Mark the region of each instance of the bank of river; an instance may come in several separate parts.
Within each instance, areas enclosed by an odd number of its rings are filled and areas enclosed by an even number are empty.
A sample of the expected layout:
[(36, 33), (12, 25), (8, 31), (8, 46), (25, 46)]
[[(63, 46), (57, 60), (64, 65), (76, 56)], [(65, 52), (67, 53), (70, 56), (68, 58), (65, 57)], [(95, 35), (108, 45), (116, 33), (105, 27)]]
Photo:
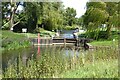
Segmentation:
[(12, 50), (22, 48), (29, 47), (31, 44), (28, 38), (24, 35), (19, 33), (15, 33), (11, 31), (2, 31), (2, 40), (1, 38), (2, 42), (2, 50)]

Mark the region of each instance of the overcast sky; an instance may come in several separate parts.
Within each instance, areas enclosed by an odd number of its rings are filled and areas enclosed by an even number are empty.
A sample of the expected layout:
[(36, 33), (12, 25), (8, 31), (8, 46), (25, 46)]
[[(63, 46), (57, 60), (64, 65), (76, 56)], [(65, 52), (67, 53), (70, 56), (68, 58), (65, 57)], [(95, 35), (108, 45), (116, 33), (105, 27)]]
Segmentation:
[(63, 4), (64, 4), (65, 8), (70, 7), (76, 9), (77, 15), (76, 17), (80, 17), (81, 16), (85, 13), (86, 10), (85, 5), (86, 7), (86, 2), (90, 1), (88, 0), (62, 0)]

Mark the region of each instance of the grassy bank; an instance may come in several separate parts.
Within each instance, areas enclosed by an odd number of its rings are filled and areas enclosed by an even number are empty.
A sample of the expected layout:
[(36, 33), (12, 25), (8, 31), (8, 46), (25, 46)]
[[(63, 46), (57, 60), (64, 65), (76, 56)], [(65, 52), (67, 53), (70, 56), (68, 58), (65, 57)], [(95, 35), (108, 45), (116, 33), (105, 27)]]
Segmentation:
[(22, 47), (26, 47), (30, 46), (30, 42), (28, 38), (24, 35), (23, 34), (15, 33), (11, 31), (1, 31), (2, 33), (2, 50), (6, 50), (17, 49)]
[(21, 58), (19, 58), (19, 65), (15, 60), (15, 62), (11, 64), (9, 62), (9, 65), (7, 69), (3, 73), (3, 78), (39, 78), (118, 78), (118, 49), (112, 48), (108, 50), (109, 49), (101, 49), (90, 51), (82, 52), (81, 51), (79, 56), (76, 56), (76, 53), (73, 49), (74, 55), (75, 56), (65, 56), (65, 54), (61, 49), (51, 48), (53, 49), (49, 48), (42, 53), (40, 53), (39, 57), (38, 55), (27, 60), (27, 63), (23, 62)]
[(94, 41), (90, 43), (91, 45), (96, 46), (105, 46), (114, 47), (118, 47), (118, 40), (105, 40), (103, 41)]
[[(2, 50), (7, 50), (16, 49), (24, 47), (27, 47), (31, 45), (29, 39), (27, 38), (37, 38), (38, 34), (37, 36), (37, 33), (15, 33), (11, 31), (3, 30), (1, 30), (2, 34), (0, 37), (2, 38), (1, 41), (2, 39), (1, 43), (2, 41)], [(55, 35), (55, 32), (48, 31), (43, 29), (40, 29), (40, 36), (42, 37), (46, 37), (44, 36), (48, 37), (52, 37), (50, 36)]]
[[(52, 31), (54, 32), (46, 30), (42, 28), (37, 28), (34, 33), (37, 35), (37, 33), (40, 33), (40, 36), (43, 37), (50, 37), (56, 34), (54, 33), (56, 32)], [(34, 37), (35, 37), (35, 36), (34, 35)]]

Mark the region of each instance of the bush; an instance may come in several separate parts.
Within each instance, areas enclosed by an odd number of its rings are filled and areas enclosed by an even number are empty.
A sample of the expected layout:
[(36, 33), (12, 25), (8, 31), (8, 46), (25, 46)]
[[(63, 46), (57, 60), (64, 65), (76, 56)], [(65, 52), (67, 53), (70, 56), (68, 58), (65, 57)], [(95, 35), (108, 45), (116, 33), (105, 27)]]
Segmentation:
[(80, 38), (86, 38), (88, 36), (85, 34), (81, 34), (77, 36)]
[(55, 32), (48, 31), (43, 29), (44, 28), (36, 28), (34, 31), (34, 33), (40, 33), (41, 38), (42, 37), (47, 36), (49, 37), (55, 34)]
[(66, 26), (62, 28), (65, 30), (72, 30), (76, 28), (75, 26)]
[(106, 31), (99, 31), (98, 39), (108, 39), (108, 36)]
[(44, 29), (42, 28), (37, 28), (32, 32), (37, 33), (41, 33), (39, 32), (44, 31)]
[[(111, 31), (111, 32), (110, 36), (107, 32), (108, 31), (103, 31), (95, 32), (97, 31), (93, 31), (91, 32), (87, 32), (84, 34), (79, 35), (79, 37), (82, 37), (83, 35), (83, 37), (92, 39), (97, 40), (104, 40), (109, 39), (110, 40), (114, 39), (118, 39), (118, 32), (116, 31)], [(99, 35), (96, 35), (97, 34)]]

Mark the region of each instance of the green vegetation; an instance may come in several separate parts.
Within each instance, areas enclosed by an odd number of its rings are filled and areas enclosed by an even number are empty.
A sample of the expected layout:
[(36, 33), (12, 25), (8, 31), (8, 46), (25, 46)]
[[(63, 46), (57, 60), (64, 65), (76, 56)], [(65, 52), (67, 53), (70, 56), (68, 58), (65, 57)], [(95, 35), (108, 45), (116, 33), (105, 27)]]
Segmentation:
[[(76, 56), (76, 53), (73, 48), (74, 54), (73, 52), (74, 56), (67, 55), (59, 48), (60, 49), (52, 48), (48, 48), (43, 52), (38, 55), (36, 54), (34, 54), (34, 57), (30, 58), (32, 59), (27, 60), (26, 65), (25, 65), (20, 57), (19, 58), (19, 64), (15, 62), (11, 64), (9, 62), (9, 65), (7, 69), (6, 68), (4, 73), (3, 71), (3, 78), (24, 78), (60, 78), (73, 78), (77, 77), (82, 78), (118, 78), (118, 49), (116, 48), (110, 48), (109, 50), (104, 48), (105, 49), (99, 49), (91, 51), (82, 52), (81, 51), (79, 56)], [(19, 66), (19, 67), (17, 66), (18, 64)]]
[(2, 75), (0, 75), (0, 79), (2, 79)]
[[(118, 13), (118, 9), (119, 3), (115, 2), (89, 2), (85, 5), (87, 5), (87, 10), (83, 17), (83, 23), (85, 26), (87, 30), (87, 31), (94, 32), (96, 33), (92, 35), (95, 37), (93, 38), (97, 40), (98, 38), (99, 33), (100, 29), (106, 29), (105, 32), (106, 30), (106, 35), (104, 35), (106, 39), (109, 39), (111, 35), (111, 29), (116, 27), (120, 27), (117, 25), (119, 24)], [(113, 8), (115, 9), (112, 9)]]
[[(1, 35), (2, 41), (1, 40), (2, 44), (2, 49), (8, 49), (6, 50), (16, 49), (24, 47), (29, 47), (31, 44), (29, 38), (37, 38), (38, 36), (38, 34), (34, 33), (15, 33), (11, 31), (5, 30), (0, 31), (2, 32), (2, 37)], [(44, 36), (48, 37), (52, 37), (50, 36), (55, 35), (55, 32), (48, 31), (43, 29), (40, 29), (40, 36), (42, 37), (46, 37)]]
[(118, 47), (118, 40), (113, 41), (109, 41), (105, 40), (106, 41), (94, 41), (90, 43), (91, 45), (96, 46), (108, 46), (111, 47), (109, 46), (114, 47)]
[(40, 33), (40, 36), (43, 37), (45, 36), (50, 37), (53, 35), (55, 35), (55, 32), (49, 31), (42, 28), (36, 28), (34, 32), (36, 33)]
[[(119, 37), (118, 32), (119, 31), (111, 31), (111, 35), (110, 35), (108, 39), (107, 37), (107, 32), (105, 31), (88, 31), (84, 33), (77, 35), (80, 37), (93, 39), (99, 41), (103, 41), (101, 40), (105, 41), (103, 40), (109, 40), (109, 41), (114, 39), (118, 40), (118, 35)], [(97, 38), (96, 36), (97, 34)]]
[[(82, 51), (79, 56), (76, 56), (76, 52), (74, 50), (74, 56), (72, 57), (68, 56), (66, 57), (64, 53), (61, 49), (48, 49), (39, 56), (37, 56), (38, 58), (33, 57), (27, 61), (27, 64), (25, 65), (20, 57), (19, 58), (19, 68), (16, 60), (13, 64), (8, 63), (9, 65), (8, 67), (2, 75), (5, 78), (47, 78), (60, 77), (67, 78), (74, 77), (84, 78), (88, 77), (99, 78), (105, 78), (103, 77), (110, 78), (117, 78), (118, 76), (118, 66), (117, 62), (118, 56), (118, 47), (117, 49), (118, 43), (118, 32), (117, 30), (113, 31), (112, 28), (118, 29), (117, 28), (120, 23), (119, 18), (118, 20), (119, 14), (118, 16), (119, 12), (120, 1), (119, 3), (115, 2), (87, 2), (86, 7), (86, 11), (84, 15), (82, 17), (76, 18), (76, 10), (72, 8), (68, 7), (69, 8), (64, 9), (64, 5), (60, 2), (23, 2), (25, 1), (19, 2), (15, 2), (12, 0), (9, 2), (2, 2), (2, 35), (0, 35), (1, 38), (2, 36), (2, 50), (7, 50), (16, 49), (24, 47), (27, 47), (31, 45), (29, 39), (27, 38), (33, 38), (37, 37), (37, 33), (40, 33), (40, 37), (45, 37), (45, 36), (49, 37), (56, 34), (55, 33), (50, 31), (57, 30), (65, 29), (67, 30), (74, 29), (76, 25), (77, 26), (87, 31), (83, 34), (78, 33), (80, 38), (81, 37), (90, 38), (95, 40), (97, 40), (90, 43), (90, 44), (94, 46), (103, 46), (103, 48), (97, 48), (96, 50), (90, 51)], [(28, 33), (14, 33), (10, 31), (12, 27), (14, 32), (22, 32), (22, 28), (27, 28)], [(19, 12), (18, 7), (20, 4), (23, 8), (22, 12), (21, 10)], [(104, 46), (106, 47), (107, 46), (109, 48), (104, 48)], [(9, 30), (9, 31), (3, 31), (5, 30)]]
[(63, 27), (63, 30), (73, 30), (79, 27), (76, 26), (78, 25), (75, 25), (71, 26), (67, 26)]
[[(46, 30), (52, 31), (53, 30), (70, 29), (74, 29), (75, 25), (84, 29), (89, 33), (92, 33), (89, 35), (90, 34), (85, 34), (88, 36), (93, 39), (97, 40), (101, 38), (107, 39), (111, 38), (111, 29), (113, 28), (117, 28), (120, 21), (117, 20), (119, 20), (118, 17), (119, 17), (118, 13), (118, 9), (119, 3), (115, 2), (87, 2), (86, 5), (87, 10), (86, 11), (84, 15), (78, 18), (76, 18), (76, 10), (73, 8), (67, 7), (69, 8), (64, 9), (64, 5), (60, 2), (50, 2), (52, 3), (46, 2), (47, 3), (39, 2), (32, 2), (34, 3), (28, 2), (14, 2), (10, 1), (12, 2), (4, 2), (1, 4), (3, 5), (2, 10), (2, 29), (6, 30), (7, 29), (14, 28), (14, 31), (17, 32), (21, 32), (23, 27), (28, 29), (28, 32), (38, 32), (39, 29), (38, 28), (42, 28)], [(23, 6), (23, 11), (17, 11), (17, 9), (19, 5)], [(10, 17), (7, 15), (10, 14)], [(41, 34), (45, 34), (47, 33), (43, 33)], [(10, 8), (7, 7), (10, 6)], [(41, 29), (39, 30), (43, 31)], [(98, 33), (101, 32), (103, 33)], [(15, 10), (12, 10), (13, 9)]]
[(12, 49), (17, 49), (23, 47), (29, 47), (30, 46), (30, 42), (25, 35), (17, 33), (16, 33), (9, 31), (2, 31), (2, 48), (5, 49), (9, 50)]
[[(79, 26), (82, 22), (80, 17), (80, 19), (75, 17), (76, 15), (76, 10), (73, 8), (67, 7), (69, 8), (64, 9), (64, 5), (60, 2), (50, 2), (52, 3), (46, 2), (47, 3), (39, 2), (32, 2), (34, 3), (28, 2), (4, 2), (1, 4), (5, 7), (2, 7), (2, 12), (3, 10), (2, 15), (3, 15), (2, 18), (2, 23), (3, 21), (2, 28), (4, 30), (10, 30), (10, 28), (14, 28), (14, 31), (17, 32), (22, 32), (22, 28), (27, 28), (28, 30), (28, 32), (32, 32), (33, 34), (34, 30), (35, 30), (40, 27), (41, 28), (45, 28), (43, 29), (51, 31), (54, 30), (59, 29), (63, 29), (67, 26), (71, 27), (69, 29), (74, 28), (74, 25), (78, 25)], [(22, 6), (24, 10), (22, 11), (18, 11), (17, 9), (20, 4)], [(10, 14), (10, 17), (7, 15)], [(10, 8), (7, 7), (10, 6)], [(66, 28), (68, 29), (68, 27)], [(12, 10), (13, 9), (15, 10)]]
[(60, 75), (64, 78), (117, 78), (118, 76), (118, 72), (117, 74), (118, 70), (118, 60), (116, 59), (114, 60), (112, 60), (108, 61), (110, 60), (107, 61), (103, 60), (97, 61), (93, 64), (95, 65), (89, 64), (91, 63), (87, 63), (83, 66), (85, 67), (81, 67), (76, 70), (72, 70), (65, 72), (62, 74)]

